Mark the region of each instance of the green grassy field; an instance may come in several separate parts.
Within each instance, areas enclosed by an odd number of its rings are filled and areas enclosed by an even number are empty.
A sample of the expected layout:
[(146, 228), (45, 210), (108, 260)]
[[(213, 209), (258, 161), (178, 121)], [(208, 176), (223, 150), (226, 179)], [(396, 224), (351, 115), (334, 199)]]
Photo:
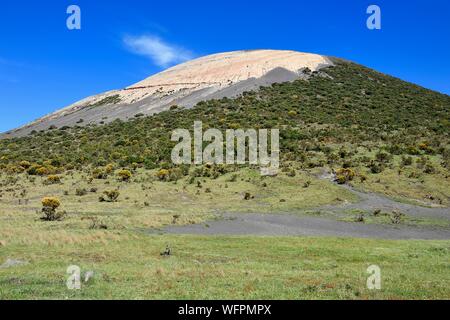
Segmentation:
[[(91, 233), (85, 231), (67, 233), (64, 240), (50, 244), (36, 241), (29, 245), (17, 244), (3, 247), (0, 252), (0, 258), (13, 257), (29, 261), (27, 265), (0, 270), (0, 299), (266, 299), (449, 299), (450, 263), (449, 259), (450, 241), (393, 241), (323, 238), (279, 237), (229, 237), (161, 236), (115, 231), (98, 231)], [(78, 265), (83, 272), (94, 271), (94, 278), (82, 286), (81, 290), (67, 290), (66, 285), (67, 276), (66, 270), (69, 265)], [(381, 268), (382, 290), (368, 290), (366, 286), (367, 268), (374, 263)], [(173, 254), (169, 257), (160, 256), (167, 243), (173, 248)]]
[[(302, 171), (291, 177), (283, 173), (276, 177), (261, 178), (256, 170), (245, 169), (214, 179), (200, 177), (191, 183), (187, 177), (175, 182), (162, 182), (155, 178), (155, 171), (139, 170), (133, 175), (132, 182), (119, 182), (114, 175), (102, 180), (90, 180), (84, 173), (64, 174), (61, 184), (44, 185), (45, 177), (30, 178), (21, 174), (13, 185), (3, 189), (0, 205), (0, 264), (9, 259), (25, 261), (29, 264), (0, 269), (0, 299), (246, 299), (445, 299), (450, 297), (450, 241), (402, 241), (293, 237), (266, 237), (182, 236), (149, 234), (147, 230), (175, 224), (180, 225), (202, 222), (212, 218), (216, 212), (298, 212), (325, 205), (356, 201), (355, 195), (328, 181), (318, 179), (315, 172)], [(40, 220), (41, 199), (46, 196), (57, 196), (67, 214), (63, 220), (50, 222)], [(83, 272), (94, 271), (94, 277), (79, 290), (68, 290), (66, 268), (76, 264)], [(382, 289), (373, 291), (366, 288), (367, 267), (374, 264), (380, 266), (382, 274)], [(120, 195), (116, 203), (99, 202), (98, 198), (104, 190), (119, 189)], [(167, 258), (160, 255), (168, 244), (174, 253)], [(366, 223), (389, 223), (381, 216)], [(244, 192), (250, 193), (255, 198), (244, 201)], [(77, 195), (76, 189), (86, 189), (86, 195)], [(432, 221), (415, 222), (430, 225)], [(107, 229), (98, 228), (102, 223)]]
[[(391, 167), (378, 174), (371, 174), (367, 168), (360, 167), (356, 169), (359, 173), (365, 174), (367, 179), (362, 182), (358, 179), (352, 180), (352, 184), (361, 189), (386, 195), (391, 198), (404, 202), (425, 206), (438, 206), (440, 205), (449, 206), (450, 192), (450, 177), (447, 171), (442, 169), (437, 170), (432, 174), (426, 174), (417, 170), (418, 169), (410, 166), (401, 166), (401, 156), (394, 156)], [(435, 156), (429, 158), (431, 163), (437, 167), (444, 160), (440, 157)]]

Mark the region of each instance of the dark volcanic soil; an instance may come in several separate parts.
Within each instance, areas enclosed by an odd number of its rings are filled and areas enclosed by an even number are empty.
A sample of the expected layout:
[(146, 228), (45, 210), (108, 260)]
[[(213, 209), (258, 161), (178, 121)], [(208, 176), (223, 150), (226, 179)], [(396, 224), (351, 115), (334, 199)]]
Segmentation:
[[(376, 224), (368, 224), (352, 222), (345, 222), (327, 218), (295, 215), (282, 213), (276, 214), (255, 214), (223, 214), (216, 220), (201, 224), (184, 226), (168, 227), (163, 232), (178, 234), (227, 235), (291, 236), (322, 236), (391, 239), (450, 239), (450, 229), (442, 227), (435, 227)], [(339, 206), (327, 206), (316, 209), (339, 214), (346, 210), (357, 209), (368, 211), (379, 209), (385, 212), (396, 210), (410, 216), (415, 217), (439, 219), (450, 219), (450, 208), (427, 208), (409, 204), (400, 203), (378, 194), (359, 192), (348, 186), (343, 186), (357, 195), (360, 199), (359, 203), (346, 204)]]

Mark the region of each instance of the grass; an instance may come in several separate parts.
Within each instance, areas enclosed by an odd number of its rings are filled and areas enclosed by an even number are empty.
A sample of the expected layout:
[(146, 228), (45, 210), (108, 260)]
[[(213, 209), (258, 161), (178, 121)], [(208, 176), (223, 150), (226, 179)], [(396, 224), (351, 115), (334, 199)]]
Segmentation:
[[(392, 212), (380, 212), (376, 216), (372, 210), (371, 212), (357, 209), (353, 209), (343, 213), (342, 215), (327, 215), (327, 213), (321, 214), (330, 217), (336, 217), (339, 221), (352, 222), (356, 222), (356, 218), (362, 215), (365, 220), (360, 223), (375, 224), (381, 224), (388, 225), (386, 224), (394, 225), (391, 219), (392, 215)], [(418, 227), (422, 226), (433, 227), (437, 227), (450, 229), (450, 220), (446, 219), (432, 218), (419, 217), (415, 217), (404, 214), (401, 218), (400, 225), (405, 226), (409, 226)]]
[(116, 94), (116, 95), (111, 96), (101, 99), (101, 100), (87, 106), (88, 107), (92, 108), (101, 106), (109, 104), (117, 104), (121, 102), (121, 100), (120, 95)]
[[(147, 234), (145, 230), (171, 224), (201, 223), (211, 218), (215, 212), (295, 212), (329, 204), (355, 200), (352, 195), (330, 182), (316, 179), (314, 175), (303, 170), (293, 178), (281, 173), (278, 177), (261, 178), (256, 170), (244, 169), (236, 173), (238, 178), (231, 182), (234, 173), (224, 175), (215, 180), (200, 178), (201, 188), (185, 179), (176, 182), (161, 182), (154, 178), (155, 171), (137, 170), (130, 183), (119, 182), (113, 175), (105, 180), (94, 180), (90, 183), (84, 174), (76, 173), (63, 176), (63, 184), (44, 186), (40, 177), (33, 182), (22, 174), (12, 186), (4, 188), (0, 203), (0, 264), (9, 259), (25, 260), (30, 264), (0, 270), (0, 299), (441, 299), (450, 297), (450, 241), (394, 241), (332, 238), (284, 237), (261, 237), (187, 236)], [(40, 201), (43, 196), (58, 196), (69, 215), (61, 222), (44, 222), (39, 219)], [(94, 271), (95, 276), (78, 291), (67, 290), (65, 283), (67, 279), (66, 268), (71, 265), (78, 265), (83, 272)], [(382, 272), (382, 290), (374, 291), (366, 289), (367, 267), (373, 264), (380, 265)], [(117, 203), (102, 203), (97, 200), (103, 190), (119, 189), (121, 194)], [(92, 229), (92, 217), (107, 225), (107, 230)], [(168, 245), (173, 249), (173, 255), (167, 258), (160, 255)], [(85, 196), (76, 196), (75, 190), (85, 188), (88, 192)], [(243, 199), (243, 192), (250, 192), (255, 198), (247, 201)], [(310, 187), (304, 188), (304, 181), (311, 181)], [(18, 198), (29, 201), (18, 205)], [(96, 193), (89, 192), (92, 187), (97, 189)], [(174, 221), (175, 213), (180, 216)], [(19, 196), (25, 190), (25, 196)]]
[[(5, 213), (0, 216), (2, 220), (23, 217), (22, 221), (30, 228), (38, 220), (42, 197), (54, 196), (60, 199), (62, 204), (60, 210), (67, 210), (68, 216), (63, 222), (55, 223), (55, 228), (63, 229), (74, 226), (87, 227), (91, 221), (87, 218), (95, 217), (103, 221), (112, 229), (122, 229), (140, 227), (160, 227), (172, 223), (177, 214), (176, 224), (198, 223), (212, 218), (214, 213), (221, 212), (287, 212), (329, 204), (357, 200), (350, 192), (344, 192), (338, 187), (329, 182), (316, 179), (305, 172), (294, 177), (283, 176), (261, 178), (257, 170), (244, 169), (236, 173), (229, 173), (214, 180), (207, 178), (198, 178), (190, 185), (187, 177), (177, 182), (160, 182), (155, 177), (156, 171), (138, 170), (131, 183), (119, 182), (116, 177), (112, 176), (105, 180), (94, 180), (89, 183), (86, 175), (76, 173), (62, 177), (63, 184), (44, 185), (45, 177), (38, 177), (31, 183), (26, 175), (20, 175), (15, 185), (5, 189), (0, 202), (0, 210)], [(116, 190), (120, 191), (118, 202), (112, 203), (99, 202), (99, 196), (106, 190)], [(76, 189), (84, 189), (88, 192), (83, 196), (76, 196)], [(244, 200), (244, 192), (248, 192), (255, 197), (249, 201)], [(302, 187), (305, 181), (313, 181), (307, 189)], [(230, 181), (235, 174), (239, 177), (234, 183)], [(197, 181), (202, 185), (199, 189)], [(19, 196), (25, 191), (25, 196)], [(11, 227), (6, 225), (6, 231)], [(96, 189), (95, 193), (89, 190)]]
[[(433, 174), (426, 174), (412, 166), (400, 168), (398, 164), (400, 157), (395, 157), (392, 170), (389, 168), (378, 174), (367, 174), (367, 169), (357, 168), (358, 172), (366, 174), (367, 180), (362, 182), (357, 179), (351, 183), (357, 187), (364, 190), (386, 195), (398, 201), (424, 206), (432, 207), (443, 206), (449, 206), (450, 202), (450, 177), (447, 172), (437, 172)], [(438, 157), (433, 157), (431, 163), (436, 164), (443, 160)], [(414, 174), (414, 178), (410, 176)], [(401, 169), (401, 174), (398, 173)]]
[[(450, 265), (449, 261), (450, 241), (393, 241), (323, 238), (277, 237), (215, 237), (152, 235), (106, 231), (100, 233), (86, 230), (78, 234), (65, 234), (66, 241), (55, 241), (51, 243), (16, 244), (8, 245), (0, 250), (0, 259), (13, 258), (29, 261), (27, 265), (0, 270), (0, 299), (449, 299)], [(92, 270), (95, 274), (93, 280), (82, 284), (82, 290), (74, 291), (66, 289), (66, 270), (69, 265), (78, 265), (83, 273)], [(367, 267), (373, 264), (380, 266), (382, 275), (382, 289), (373, 291), (366, 289)], [(160, 256), (167, 243), (172, 247), (173, 255), (169, 257)], [(71, 243), (69, 237), (76, 241)]]

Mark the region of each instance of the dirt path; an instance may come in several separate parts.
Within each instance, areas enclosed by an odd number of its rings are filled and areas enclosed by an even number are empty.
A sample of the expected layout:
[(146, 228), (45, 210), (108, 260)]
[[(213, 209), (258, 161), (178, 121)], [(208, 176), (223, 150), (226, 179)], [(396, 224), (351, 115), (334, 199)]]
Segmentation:
[(223, 214), (219, 220), (211, 221), (207, 223), (192, 225), (171, 227), (164, 229), (165, 232), (173, 234), (227, 235), (247, 235), (270, 236), (322, 236), (343, 237), (366, 238), (393, 239), (450, 239), (450, 230), (441, 228), (432, 228), (401, 226), (382, 225), (344, 222), (323, 218), (304, 216), (298, 216), (287, 214)]

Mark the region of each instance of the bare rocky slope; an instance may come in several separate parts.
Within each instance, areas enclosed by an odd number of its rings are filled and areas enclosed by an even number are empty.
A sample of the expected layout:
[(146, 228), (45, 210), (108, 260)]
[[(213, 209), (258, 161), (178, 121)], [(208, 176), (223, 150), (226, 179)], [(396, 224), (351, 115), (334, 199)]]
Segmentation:
[(52, 127), (60, 128), (66, 126), (108, 123), (116, 119), (126, 120), (139, 114), (148, 115), (160, 112), (169, 108), (174, 105), (190, 108), (199, 102), (226, 97), (234, 97), (244, 92), (253, 90), (276, 83), (292, 81), (307, 76), (306, 70), (317, 71), (322, 68), (333, 64), (326, 56), (291, 51), (261, 50), (239, 51), (211, 55), (193, 60), (173, 67), (126, 88), (119, 90), (115, 90), (89, 97), (64, 108), (17, 129), (4, 133), (3, 138), (24, 136), (34, 131), (45, 130)]

